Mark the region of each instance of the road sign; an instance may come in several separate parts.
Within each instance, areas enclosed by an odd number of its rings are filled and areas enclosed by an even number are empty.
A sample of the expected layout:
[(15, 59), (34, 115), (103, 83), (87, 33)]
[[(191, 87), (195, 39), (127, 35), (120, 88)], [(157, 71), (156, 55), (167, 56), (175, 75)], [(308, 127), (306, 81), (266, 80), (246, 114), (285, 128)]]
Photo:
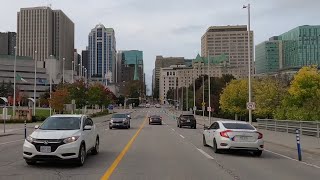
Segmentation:
[(212, 111), (212, 108), (211, 107), (207, 107), (207, 111), (210, 112)]
[(253, 102), (248, 102), (247, 105), (247, 109), (250, 110), (255, 110), (255, 103)]
[(110, 104), (108, 107), (109, 110), (113, 110), (114, 106), (113, 108), (113, 105)]
[(202, 102), (202, 106), (205, 107), (206, 103), (204, 102)]

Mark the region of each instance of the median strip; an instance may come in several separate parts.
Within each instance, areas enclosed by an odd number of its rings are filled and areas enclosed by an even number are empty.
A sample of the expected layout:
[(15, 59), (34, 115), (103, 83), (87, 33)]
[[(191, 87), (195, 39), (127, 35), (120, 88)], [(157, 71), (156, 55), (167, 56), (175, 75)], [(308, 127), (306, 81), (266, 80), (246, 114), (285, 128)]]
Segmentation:
[(139, 129), (126, 145), (121, 152), (117, 157), (112, 164), (101, 178), (101, 180), (108, 180), (111, 176), (114, 171), (121, 161), (126, 153), (127, 153), (130, 148), (137, 137), (140, 133), (144, 126), (147, 120), (147, 116), (141, 125)]

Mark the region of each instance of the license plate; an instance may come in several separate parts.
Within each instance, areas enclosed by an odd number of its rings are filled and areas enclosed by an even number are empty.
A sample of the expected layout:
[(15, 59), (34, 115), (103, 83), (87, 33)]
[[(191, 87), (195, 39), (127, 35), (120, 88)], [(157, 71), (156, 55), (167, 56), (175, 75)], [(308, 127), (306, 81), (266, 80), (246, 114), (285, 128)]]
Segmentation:
[(40, 152), (47, 153), (51, 153), (51, 146), (40, 146)]
[(248, 139), (248, 137), (244, 136), (240, 136), (240, 140), (243, 141), (247, 141)]

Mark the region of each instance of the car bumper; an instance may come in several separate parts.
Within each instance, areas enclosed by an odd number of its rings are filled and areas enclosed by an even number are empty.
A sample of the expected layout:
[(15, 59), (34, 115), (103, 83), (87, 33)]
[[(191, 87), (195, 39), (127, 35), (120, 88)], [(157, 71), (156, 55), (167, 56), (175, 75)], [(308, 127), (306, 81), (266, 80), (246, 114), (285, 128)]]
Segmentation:
[(223, 149), (240, 150), (264, 150), (264, 141), (262, 140), (261, 139), (254, 142), (236, 142), (226, 138), (222, 139), (217, 141), (217, 145), (219, 149)]
[(180, 122), (180, 125), (183, 126), (195, 126), (196, 124), (196, 122), (194, 121), (189, 121), (191, 122), (184, 121), (186, 122)]
[(162, 124), (162, 121), (160, 120), (149, 120), (150, 125), (151, 124), (155, 123)]
[(128, 122), (115, 123), (111, 123), (110, 121), (109, 126), (112, 127), (126, 127), (128, 124)]
[(53, 161), (60, 160), (67, 160), (79, 158), (78, 157), (80, 145), (80, 141), (77, 141), (72, 143), (60, 145), (54, 152), (48, 153), (39, 152), (34, 145), (29, 142), (25, 140), (23, 147), (23, 157), (24, 159), (42, 161), (46, 161), (55, 160)]

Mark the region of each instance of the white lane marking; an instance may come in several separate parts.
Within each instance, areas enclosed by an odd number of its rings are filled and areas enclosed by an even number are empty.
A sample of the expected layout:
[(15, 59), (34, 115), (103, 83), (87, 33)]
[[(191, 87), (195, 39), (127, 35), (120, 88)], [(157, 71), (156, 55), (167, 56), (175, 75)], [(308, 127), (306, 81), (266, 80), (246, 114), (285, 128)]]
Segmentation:
[(301, 161), (296, 160), (298, 159), (294, 159), (292, 158), (278, 153), (268, 150), (264, 149), (266, 150), (263, 150), (273, 154), (280, 156), (284, 158), (288, 158), (287, 159), (295, 161), (303, 164), (309, 166), (319, 169), (320, 169), (320, 167), (316, 165), (308, 163)]
[(197, 148), (199, 152), (200, 152), (206, 157), (209, 159), (214, 159), (214, 158), (205, 152), (201, 149)]
[(0, 143), (0, 145), (3, 145), (12, 143), (25, 140), (26, 139), (19, 139), (21, 140), (10, 141), (8, 142)]
[(171, 128), (173, 132), (174, 130), (175, 132), (175, 129)]
[(185, 138), (185, 137), (180, 134), (180, 137)]

